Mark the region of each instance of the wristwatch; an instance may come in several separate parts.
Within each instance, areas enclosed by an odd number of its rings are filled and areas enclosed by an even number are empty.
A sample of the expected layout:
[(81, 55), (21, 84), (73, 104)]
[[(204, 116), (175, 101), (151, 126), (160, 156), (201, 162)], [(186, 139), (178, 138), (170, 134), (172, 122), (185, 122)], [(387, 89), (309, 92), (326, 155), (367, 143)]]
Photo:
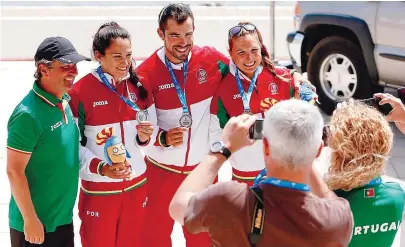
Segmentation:
[(231, 155), (231, 151), (227, 148), (225, 146), (223, 142), (221, 141), (215, 141), (211, 146), (211, 152), (214, 153), (218, 153), (222, 154), (227, 160)]

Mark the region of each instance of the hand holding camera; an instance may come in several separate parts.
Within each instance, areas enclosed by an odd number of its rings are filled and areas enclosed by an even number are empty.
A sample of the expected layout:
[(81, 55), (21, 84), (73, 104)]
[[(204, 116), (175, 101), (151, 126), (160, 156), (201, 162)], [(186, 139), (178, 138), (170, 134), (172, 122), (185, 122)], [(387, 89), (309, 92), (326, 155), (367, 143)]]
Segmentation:
[(223, 130), (222, 139), (225, 146), (233, 153), (239, 150), (244, 147), (252, 145), (254, 142), (254, 140), (250, 139), (248, 133), (250, 128), (254, 125), (256, 120), (256, 116), (244, 114), (237, 117), (232, 117), (225, 126)]

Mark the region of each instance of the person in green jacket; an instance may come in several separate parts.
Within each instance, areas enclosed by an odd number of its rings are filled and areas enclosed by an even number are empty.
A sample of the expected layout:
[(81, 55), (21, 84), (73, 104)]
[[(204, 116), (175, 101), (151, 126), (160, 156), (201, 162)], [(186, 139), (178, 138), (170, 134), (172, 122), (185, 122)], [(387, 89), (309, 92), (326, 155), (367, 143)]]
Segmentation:
[(328, 130), (328, 145), (332, 151), (329, 172), (324, 176), (329, 187), (339, 196), (349, 200), (354, 219), (353, 235), (349, 247), (365, 246), (370, 247), (380, 247), (391, 246), (402, 221), (402, 215), (404, 207), (405, 194), (399, 183), (393, 182), (384, 182), (381, 177), (393, 143), (393, 132), (388, 122), (379, 111), (358, 101), (354, 101), (347, 103), (343, 103), (337, 108), (332, 116)]

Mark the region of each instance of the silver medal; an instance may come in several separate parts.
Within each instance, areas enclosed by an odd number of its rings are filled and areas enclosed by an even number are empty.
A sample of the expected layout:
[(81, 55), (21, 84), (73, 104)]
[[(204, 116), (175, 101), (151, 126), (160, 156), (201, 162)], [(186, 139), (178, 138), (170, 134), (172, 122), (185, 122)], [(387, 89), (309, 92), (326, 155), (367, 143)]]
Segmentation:
[(252, 115), (251, 111), (248, 109), (246, 110), (244, 110), (244, 114)]
[(140, 110), (139, 112), (138, 110), (136, 117), (137, 117), (137, 121), (140, 122), (147, 121), (148, 119), (148, 113), (149, 112)]
[(182, 127), (189, 128), (192, 126), (192, 118), (190, 114), (183, 114), (179, 121), (180, 122), (180, 126)]

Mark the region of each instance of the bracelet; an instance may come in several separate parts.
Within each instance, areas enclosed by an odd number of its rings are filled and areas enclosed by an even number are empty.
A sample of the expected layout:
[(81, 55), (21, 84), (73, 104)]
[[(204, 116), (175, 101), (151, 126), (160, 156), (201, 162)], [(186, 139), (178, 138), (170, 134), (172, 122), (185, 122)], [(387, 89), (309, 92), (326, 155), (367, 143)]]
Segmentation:
[(98, 174), (102, 176), (106, 176), (103, 174), (102, 173), (102, 169), (107, 163), (103, 161), (100, 161), (98, 165), (97, 170)]
[(162, 131), (159, 137), (160, 144), (164, 147), (168, 147), (171, 145), (167, 145), (166, 138), (167, 131), (166, 133), (166, 131)]

